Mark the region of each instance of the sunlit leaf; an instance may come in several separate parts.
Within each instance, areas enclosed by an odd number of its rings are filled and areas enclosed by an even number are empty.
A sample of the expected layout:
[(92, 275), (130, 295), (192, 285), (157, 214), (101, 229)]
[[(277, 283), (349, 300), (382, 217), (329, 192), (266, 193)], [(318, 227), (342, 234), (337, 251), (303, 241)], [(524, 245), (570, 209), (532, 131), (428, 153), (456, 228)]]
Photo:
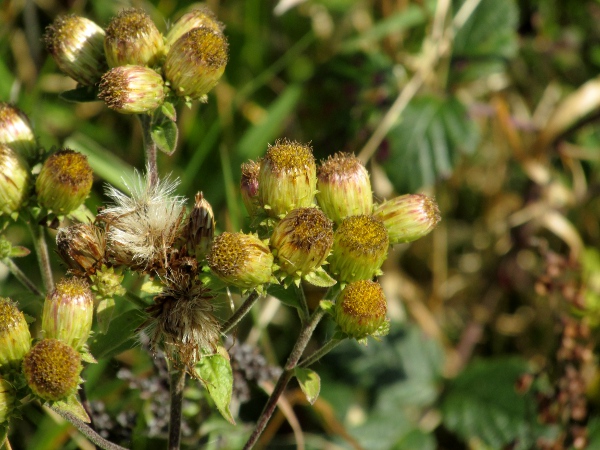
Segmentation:
[(320, 377), (314, 370), (297, 367), (295, 370), (295, 375), (301, 388), (302, 392), (306, 395), (307, 399), (310, 404), (314, 404), (318, 397), (320, 392)]
[(233, 375), (229, 357), (226, 350), (222, 347), (220, 347), (217, 354), (203, 357), (197, 365), (196, 370), (198, 376), (204, 384), (215, 405), (224, 418), (231, 423), (236, 424), (230, 411), (230, 407), (233, 385)]
[(151, 138), (160, 150), (168, 155), (172, 155), (177, 148), (178, 132), (177, 124), (169, 119), (165, 121), (152, 127)]

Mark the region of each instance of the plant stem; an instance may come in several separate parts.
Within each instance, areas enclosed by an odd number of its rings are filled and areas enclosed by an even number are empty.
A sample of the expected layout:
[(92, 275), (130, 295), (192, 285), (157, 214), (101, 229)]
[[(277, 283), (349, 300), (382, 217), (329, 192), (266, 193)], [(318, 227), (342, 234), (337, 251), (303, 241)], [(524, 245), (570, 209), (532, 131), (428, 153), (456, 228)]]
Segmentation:
[(316, 327), (326, 312), (320, 306), (314, 312), (310, 318), (304, 325), (292, 350), (284, 367), (284, 371), (279, 378), (274, 389), (265, 406), (259, 418), (255, 429), (243, 448), (247, 450), (252, 448), (264, 430), (275, 410), (278, 400), (283, 393), (288, 383), (294, 374), (294, 369), (298, 364), (298, 362), (308, 343)]
[(33, 282), (29, 279), (25, 273), (21, 271), (15, 263), (10, 258), (6, 258), (1, 261), (8, 267), (8, 268), (11, 273), (16, 278), (31, 292), (35, 295), (39, 296), (43, 296), (42, 292), (37, 288)]
[(302, 285), (300, 285), (296, 287), (296, 288), (300, 302), (301, 308), (301, 319), (303, 325), (306, 321), (307, 321), (310, 316), (310, 313), (304, 290), (303, 291)]
[(41, 225), (33, 224), (31, 220), (27, 222), (32, 236), (40, 269), (45, 290), (50, 293), (54, 288), (54, 284), (48, 249), (45, 237), (45, 230)]
[(152, 116), (148, 114), (140, 114), (138, 116), (142, 129), (143, 143), (145, 151), (148, 176), (149, 182), (151, 186), (155, 186), (158, 182), (157, 153), (157, 147), (153, 140), (151, 135), (152, 123)]
[(73, 425), (85, 436), (96, 445), (105, 450), (127, 450), (127, 449), (111, 442), (105, 439), (93, 430), (85, 423), (70, 413), (55, 407), (49, 407), (55, 412)]
[(318, 361), (322, 357), (324, 356), (340, 344), (344, 339), (339, 339), (335, 338), (337, 339), (332, 339), (324, 344), (324, 345), (309, 356), (302, 360), (298, 365), (300, 367), (307, 367)]
[(170, 380), (170, 389), (171, 399), (170, 410), (169, 433), (168, 450), (179, 450), (180, 446), (182, 411), (183, 395), (186, 375), (185, 370), (173, 369)]
[(235, 312), (223, 325), (221, 331), (224, 335), (228, 333), (242, 320), (259, 298), (259, 294), (254, 290), (247, 298), (241, 306)]

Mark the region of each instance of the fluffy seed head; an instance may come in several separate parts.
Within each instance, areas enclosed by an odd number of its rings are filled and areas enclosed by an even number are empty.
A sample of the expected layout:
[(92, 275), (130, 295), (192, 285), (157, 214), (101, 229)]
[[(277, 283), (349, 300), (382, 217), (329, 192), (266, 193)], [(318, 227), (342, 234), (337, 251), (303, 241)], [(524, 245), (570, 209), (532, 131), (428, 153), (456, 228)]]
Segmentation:
[(66, 148), (50, 156), (44, 163), (36, 181), (36, 192), (39, 203), (46, 208), (58, 214), (67, 214), (80, 206), (90, 193), (93, 181), (93, 173), (85, 155)]
[(389, 241), (387, 230), (379, 219), (366, 215), (346, 217), (335, 232), (332, 254), (329, 260), (331, 270), (341, 282), (346, 283), (360, 280), (371, 279), (379, 270), (387, 256)]
[(163, 103), (165, 95), (164, 83), (161, 75), (148, 67), (133, 65), (126, 65), (113, 68), (103, 75), (99, 87), (98, 97), (106, 102), (108, 107), (123, 114), (138, 114), (155, 110)]
[(28, 165), (23, 157), (22, 157), (14, 150), (4, 144), (0, 144), (0, 216), (3, 214), (10, 215), (19, 211), (23, 204), (28, 198), (30, 183), (30, 173)]
[(42, 329), (46, 338), (57, 339), (78, 350), (84, 346), (90, 334), (92, 325), (94, 304), (94, 297), (87, 282), (83, 279), (75, 277), (73, 278), (63, 279), (56, 285), (55, 289), (48, 294), (45, 299), (42, 317)]
[(76, 393), (78, 386), (80, 373), (82, 369), (81, 359), (79, 353), (67, 344), (55, 339), (42, 339), (27, 354), (23, 361), (23, 371), (28, 386), (34, 394), (44, 400), (51, 401), (63, 400)]
[(373, 215), (381, 220), (384, 224), (389, 234), (391, 244), (410, 242), (414, 241), (428, 234), (434, 229), (441, 218), (438, 206), (434, 199), (425, 195), (419, 194), (411, 195), (409, 194), (396, 197), (376, 207)]
[(59, 69), (82, 85), (87, 86), (96, 84), (106, 68), (106, 60), (104, 54), (104, 43), (105, 33), (103, 29), (93, 22), (85, 18), (74, 15), (58, 16), (51, 26), (47, 26), (44, 39), (47, 49), (54, 59)]
[(39, 154), (39, 147), (35, 138), (32, 127), (28, 118), (20, 109), (6, 102), (0, 102), (0, 144), (5, 144), (11, 148), (28, 161), (33, 161)]
[(260, 207), (259, 198), (258, 199), (259, 185), (258, 179), (260, 168), (260, 162), (249, 161), (241, 165), (242, 174), (240, 186), (242, 199), (250, 217), (253, 217), (258, 211)]
[(333, 242), (333, 224), (319, 208), (299, 208), (291, 211), (276, 225), (270, 239), (270, 245), (277, 259), (277, 263), (283, 271), (289, 275), (305, 275), (321, 266), (329, 255)]
[(242, 233), (233, 233), (225, 232), (215, 238), (207, 258), (211, 271), (224, 282), (242, 289), (252, 289), (269, 282), (272, 276), (273, 256), (268, 246), (255, 236)]
[(167, 34), (166, 39), (166, 45), (169, 47), (173, 45), (181, 36), (195, 28), (207, 28), (216, 32), (222, 33), (224, 26), (216, 20), (214, 13), (205, 6), (201, 6), (185, 14), (175, 22)]
[(336, 314), (336, 321), (344, 333), (358, 339), (371, 335), (378, 330), (381, 325), (386, 321), (386, 316), (387, 306), (385, 296), (381, 287), (379, 284), (370, 280), (362, 280), (351, 283), (345, 287), (337, 301), (335, 310)]
[(25, 355), (29, 350), (31, 346), (31, 337), (25, 317), (14, 302), (7, 298), (0, 297), (0, 367), (3, 368), (7, 366), (18, 366)]
[(56, 237), (57, 249), (58, 253), (71, 271), (77, 275), (92, 274), (101, 266), (104, 261), (106, 245), (104, 230), (92, 224), (80, 223), (71, 226), (58, 228)]
[(172, 90), (176, 95), (194, 100), (202, 99), (217, 83), (223, 74), (228, 60), (228, 45), (225, 36), (220, 32), (214, 31), (209, 28), (202, 27), (193, 29), (184, 34), (173, 43), (167, 55), (163, 68), (166, 79), (170, 82)]
[(131, 8), (123, 10), (110, 21), (106, 29), (106, 36), (104, 42), (104, 49), (109, 67), (115, 67), (125, 65), (156, 66), (164, 56), (164, 41), (163, 37), (149, 16), (142, 9)]
[(316, 166), (311, 147), (307, 145), (285, 139), (276, 142), (275, 146), (270, 146), (265, 156), (261, 161), (258, 181), (259, 187), (259, 197), (261, 204), (271, 217), (279, 217), (286, 214), (293, 209), (312, 206), (316, 189)]
[(369, 175), (362, 163), (354, 155), (343, 153), (338, 153), (324, 161), (319, 168), (318, 173), (317, 193), (316, 197), (319, 205), (330, 219), (339, 224), (344, 218), (354, 215), (371, 214), (373, 206), (373, 200)]

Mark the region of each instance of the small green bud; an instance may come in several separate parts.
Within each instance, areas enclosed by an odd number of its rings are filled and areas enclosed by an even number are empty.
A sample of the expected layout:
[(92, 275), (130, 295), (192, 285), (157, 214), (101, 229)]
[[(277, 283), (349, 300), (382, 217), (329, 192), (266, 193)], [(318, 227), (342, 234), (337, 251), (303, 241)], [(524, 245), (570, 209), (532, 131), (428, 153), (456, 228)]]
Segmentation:
[(25, 355), (30, 350), (31, 344), (31, 335), (24, 314), (17, 308), (16, 304), (7, 298), (0, 297), (0, 367), (9, 366), (18, 366)]
[(91, 190), (93, 179), (92, 170), (87, 161), (87, 157), (82, 154), (66, 148), (50, 156), (44, 163), (36, 181), (36, 191), (39, 203), (46, 208), (58, 214), (67, 214), (80, 206), (85, 201)]
[(194, 100), (202, 99), (217, 83), (223, 74), (228, 60), (228, 46), (227, 41), (223, 34), (204, 27), (190, 30), (173, 43), (167, 55), (163, 68), (165, 77), (170, 83), (172, 90), (176, 95)]
[(242, 199), (250, 217), (254, 217), (260, 208), (258, 196), (259, 188), (258, 178), (260, 169), (260, 162), (250, 161), (241, 165), (241, 169), (242, 173), (240, 187)]
[(328, 217), (338, 224), (346, 217), (355, 215), (372, 214), (373, 200), (369, 175), (362, 163), (354, 155), (343, 153), (339, 153), (325, 160), (319, 168), (318, 173), (317, 191), (316, 197), (319, 205)]
[(35, 160), (39, 153), (39, 149), (32, 127), (28, 118), (21, 110), (5, 102), (0, 102), (0, 144), (5, 144), (14, 150), (21, 156), (29, 161)]
[(166, 45), (169, 47), (173, 45), (181, 36), (195, 28), (207, 28), (216, 32), (223, 33), (224, 25), (217, 21), (213, 12), (205, 6), (201, 6), (185, 14), (175, 22), (169, 31), (166, 36)]
[(106, 68), (106, 60), (104, 54), (104, 45), (105, 33), (103, 29), (92, 21), (76, 15), (58, 16), (51, 26), (47, 26), (44, 38), (47, 50), (51, 54), (60, 70), (84, 86), (96, 85)]
[(94, 297), (87, 282), (80, 278), (62, 279), (56, 286), (54, 290), (47, 295), (44, 304), (42, 318), (42, 329), (46, 338), (57, 339), (78, 350), (84, 346), (90, 334), (92, 325), (94, 305)]
[(131, 8), (123, 10), (110, 21), (106, 29), (106, 36), (104, 42), (104, 48), (109, 68), (125, 65), (156, 66), (164, 56), (164, 41), (163, 37), (149, 16), (142, 9)]
[(347, 285), (341, 293), (336, 303), (335, 310), (336, 321), (343, 332), (357, 339), (361, 339), (370, 335), (376, 332), (386, 320), (387, 306), (385, 296), (381, 287), (379, 284), (370, 280), (360, 280)]
[(224, 282), (242, 289), (252, 289), (271, 281), (273, 262), (274, 258), (267, 245), (254, 235), (249, 235), (242, 233), (233, 233), (225, 232), (215, 238), (207, 257), (209, 267), (216, 276)]
[(286, 214), (293, 209), (312, 206), (316, 189), (316, 166), (312, 149), (307, 145), (285, 139), (276, 142), (275, 146), (270, 146), (265, 156), (261, 161), (258, 181), (259, 187), (259, 198), (262, 205), (270, 217), (279, 217)]
[(183, 233), (188, 246), (189, 254), (194, 255), (200, 259), (205, 256), (212, 242), (214, 235), (215, 223), (213, 210), (209, 202), (205, 200), (202, 193), (198, 192), (195, 197), (195, 203), (193, 208), (189, 215), (188, 222), (185, 227)]
[(115, 296), (122, 296), (126, 294), (126, 289), (121, 284), (124, 278), (121, 272), (113, 267), (108, 267), (103, 264), (97, 270), (94, 275), (90, 275), (90, 280), (92, 283), (92, 289), (102, 298), (111, 298)]
[(293, 210), (277, 223), (270, 238), (270, 245), (276, 257), (281, 270), (289, 275), (305, 275), (318, 268), (322, 265), (329, 254), (333, 243), (333, 224), (319, 208), (299, 208)]
[(162, 105), (165, 95), (165, 88), (162, 76), (150, 68), (134, 65), (124, 65), (112, 69), (105, 73), (100, 81), (98, 97), (106, 102), (108, 107), (120, 113), (127, 114), (138, 114), (152, 111)]
[(27, 354), (23, 361), (23, 371), (28, 386), (34, 394), (44, 400), (51, 401), (64, 400), (77, 392), (82, 367), (80, 354), (70, 346), (56, 339), (42, 339)]
[(4, 423), (10, 420), (11, 416), (17, 405), (16, 392), (12, 384), (0, 376), (0, 426)]
[(360, 280), (370, 279), (378, 273), (380, 268), (387, 256), (389, 241), (387, 230), (379, 219), (366, 215), (348, 217), (342, 221), (335, 233), (332, 254), (329, 260), (331, 271), (340, 282), (347, 283)]
[(19, 211), (23, 204), (28, 198), (30, 183), (30, 174), (28, 165), (24, 159), (14, 150), (4, 144), (0, 144), (0, 217), (2, 214), (11, 215)]
[(105, 256), (106, 243), (104, 230), (92, 224), (80, 223), (71, 226), (58, 228), (56, 237), (57, 249), (58, 253), (71, 270), (78, 275), (93, 274), (100, 267), (104, 260)]
[(431, 198), (425, 195), (419, 194), (411, 195), (409, 194), (396, 197), (377, 206), (374, 211), (373, 215), (381, 220), (388, 231), (390, 239), (390, 244), (404, 243), (414, 241), (428, 234), (433, 230), (441, 218), (437, 203)]

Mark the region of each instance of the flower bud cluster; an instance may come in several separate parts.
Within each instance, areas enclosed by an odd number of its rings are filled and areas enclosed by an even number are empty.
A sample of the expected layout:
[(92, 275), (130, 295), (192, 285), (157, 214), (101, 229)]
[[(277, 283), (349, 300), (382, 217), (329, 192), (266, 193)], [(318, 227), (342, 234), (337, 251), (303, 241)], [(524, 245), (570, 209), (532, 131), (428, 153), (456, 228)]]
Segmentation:
[(74, 15), (60, 16), (46, 30), (44, 38), (48, 52), (52, 55), (58, 67), (82, 86), (97, 87), (99, 98), (105, 101), (109, 108), (124, 114), (137, 114), (151, 112), (159, 107), (169, 98), (183, 98), (187, 101), (203, 99), (216, 84), (223, 74), (228, 58), (228, 44), (223, 32), (223, 27), (206, 7), (200, 7), (189, 12), (176, 21), (164, 37), (145, 10), (135, 8), (125, 9), (112, 18), (105, 29), (85, 18)]

